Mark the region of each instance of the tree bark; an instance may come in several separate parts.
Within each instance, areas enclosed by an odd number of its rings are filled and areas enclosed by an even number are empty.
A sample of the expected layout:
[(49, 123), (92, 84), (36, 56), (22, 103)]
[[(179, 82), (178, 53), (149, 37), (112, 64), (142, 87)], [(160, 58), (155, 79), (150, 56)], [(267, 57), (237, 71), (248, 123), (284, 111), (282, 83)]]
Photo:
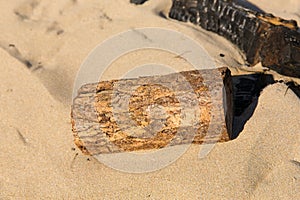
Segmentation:
[(72, 109), (72, 126), (75, 139), (75, 143), (84, 153), (92, 155), (130, 151), (157, 149), (175, 145), (192, 143), (211, 143), (228, 141), (232, 130), (233, 108), (231, 74), (227, 68), (218, 68), (220, 69), (199, 70), (189, 71), (160, 76), (141, 77), (136, 79), (131, 79), (104, 81), (97, 83), (84, 85), (79, 89), (77, 97), (74, 99)]
[(224, 37), (238, 47), (245, 54), (245, 59), (250, 66), (255, 66), (259, 61), (264, 66), (276, 71), (284, 75), (300, 78), (300, 37), (299, 28), (295, 20), (287, 20), (265, 13), (253, 5), (247, 5), (241, 1), (225, 0), (214, 1), (204, 0), (174, 0), (169, 13), (169, 17), (177, 20), (186, 22), (189, 21), (202, 27), (203, 29), (214, 32)]

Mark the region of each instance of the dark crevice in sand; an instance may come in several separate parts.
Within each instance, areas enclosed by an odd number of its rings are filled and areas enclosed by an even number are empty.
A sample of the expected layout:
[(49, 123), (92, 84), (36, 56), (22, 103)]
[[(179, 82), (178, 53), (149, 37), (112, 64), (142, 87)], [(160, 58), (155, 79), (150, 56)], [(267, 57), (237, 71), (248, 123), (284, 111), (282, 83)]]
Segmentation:
[(79, 154), (80, 153), (76, 153), (73, 158), (71, 162), (70, 167), (72, 169), (76, 159)]
[[(236, 139), (243, 130), (246, 123), (252, 117), (257, 106), (260, 94), (263, 89), (269, 85), (277, 83), (284, 83), (284, 81), (280, 80), (274, 80), (273, 76), (269, 74), (259, 73), (261, 74), (240, 75), (232, 77), (233, 87), (233, 123), (232, 128), (233, 126), (233, 131), (232, 135), (230, 139)], [(285, 95), (290, 88), (300, 99), (300, 86), (293, 82), (285, 82), (288, 87), (284, 95)]]
[(160, 12), (156, 13), (157, 15), (165, 19), (168, 19), (164, 12), (162, 11), (158, 11)]
[(168, 13), (170, 9), (170, 5), (166, 2), (162, 2), (162, 3), (158, 5), (153, 9), (153, 13), (157, 16), (161, 17), (161, 18), (169, 20), (168, 15)]
[(295, 160), (293, 160), (289, 161), (298, 167), (300, 167), (300, 162)]
[(290, 89), (297, 95), (300, 100), (300, 85), (298, 85), (294, 82), (287, 82), (286, 85), (288, 86), (287, 90)]
[(130, 3), (134, 3), (135, 4), (140, 5), (146, 2), (148, 0), (130, 0)]
[(18, 8), (14, 10), (15, 15), (22, 21), (31, 20), (31, 17), (35, 9), (39, 6), (40, 2), (40, 0), (27, 0)]
[(54, 32), (58, 35), (60, 35), (64, 33), (65, 32), (64, 29), (61, 28), (58, 22), (54, 21), (47, 29), (46, 32), (51, 33), (49, 32)]
[(259, 97), (262, 90), (267, 86), (275, 83), (273, 76), (261, 73), (257, 74), (243, 75), (234, 76), (232, 77), (233, 89), (233, 116), (233, 131), (231, 139), (236, 139), (242, 130), (243, 130), (246, 123), (252, 116), (257, 106)]
[(103, 11), (100, 11), (100, 19), (103, 19), (109, 22), (112, 22), (114, 20), (109, 16), (108, 15), (108, 14)]
[(28, 16), (17, 11), (14, 12), (16, 16), (19, 16), (17, 17), (23, 21), (26, 20), (29, 20), (29, 16)]
[(27, 139), (25, 137), (18, 128), (15, 128), (21, 141), (25, 144), (23, 145), (28, 145)]
[(32, 64), (36, 62), (29, 60), (31, 59), (28, 59), (24, 56), (23, 56), (19, 50), (14, 44), (10, 44), (6, 45), (2, 42), (0, 42), (0, 48), (1, 48), (13, 57), (25, 65), (28, 69), (32, 69), (34, 68), (34, 64)]
[(18, 49), (15, 44), (9, 44), (6, 42), (0, 41), (0, 48), (7, 52), (10, 56), (22, 63), (28, 69), (34, 74), (38, 77), (50, 94), (57, 100), (62, 103), (67, 104), (70, 102), (70, 97), (72, 93), (72, 82), (68, 81), (64, 70), (57, 70), (46, 69), (44, 65), (40, 62), (26, 58)]
[(141, 32), (137, 29), (133, 28), (131, 28), (132, 31), (136, 33), (136, 35), (142, 37), (144, 39), (150, 41), (148, 42), (153, 42), (147, 35)]

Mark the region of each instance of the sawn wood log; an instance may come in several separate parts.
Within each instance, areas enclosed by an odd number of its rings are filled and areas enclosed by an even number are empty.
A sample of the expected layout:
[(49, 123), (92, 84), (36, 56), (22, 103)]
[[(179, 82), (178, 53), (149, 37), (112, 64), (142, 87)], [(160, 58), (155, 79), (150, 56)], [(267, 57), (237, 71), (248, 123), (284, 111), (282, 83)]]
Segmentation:
[(228, 141), (232, 130), (232, 105), (232, 87), (230, 71), (226, 68), (188, 71), (160, 76), (153, 76), (131, 79), (104, 81), (97, 83), (84, 85), (79, 89), (77, 97), (74, 100), (72, 108), (72, 124), (76, 144), (84, 153), (92, 155), (107, 153), (156, 149), (163, 148), (169, 146), (192, 143), (211, 143)]

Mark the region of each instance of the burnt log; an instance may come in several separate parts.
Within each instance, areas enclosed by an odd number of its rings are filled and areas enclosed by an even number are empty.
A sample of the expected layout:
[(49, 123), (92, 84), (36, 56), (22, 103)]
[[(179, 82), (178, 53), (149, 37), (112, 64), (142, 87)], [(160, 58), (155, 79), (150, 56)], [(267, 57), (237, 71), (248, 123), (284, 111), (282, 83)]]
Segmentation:
[(247, 7), (238, 1), (230, 0), (173, 0), (173, 4), (169, 13), (169, 17), (177, 20), (186, 22), (189, 21), (202, 27), (203, 29), (214, 32), (226, 38), (234, 44), (244, 53), (246, 61), (251, 67), (261, 61), (263, 66), (268, 67), (282, 74), (300, 78), (300, 34), (298, 30), (297, 22), (293, 20), (287, 20), (265, 13), (258, 9), (254, 9), (253, 6)]

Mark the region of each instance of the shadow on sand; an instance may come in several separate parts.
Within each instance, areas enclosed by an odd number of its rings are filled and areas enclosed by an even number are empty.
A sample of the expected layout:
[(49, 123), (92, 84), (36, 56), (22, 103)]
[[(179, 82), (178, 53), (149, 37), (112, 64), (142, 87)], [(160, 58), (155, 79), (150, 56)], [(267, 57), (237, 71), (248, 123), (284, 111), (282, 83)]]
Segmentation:
[(229, 139), (233, 139), (237, 138), (241, 131), (243, 130), (246, 123), (252, 116), (257, 106), (259, 97), (262, 90), (267, 86), (271, 84), (275, 83), (272, 75), (260, 74), (252, 74), (248, 75), (240, 75), (232, 77), (233, 91), (233, 113), (232, 132)]

